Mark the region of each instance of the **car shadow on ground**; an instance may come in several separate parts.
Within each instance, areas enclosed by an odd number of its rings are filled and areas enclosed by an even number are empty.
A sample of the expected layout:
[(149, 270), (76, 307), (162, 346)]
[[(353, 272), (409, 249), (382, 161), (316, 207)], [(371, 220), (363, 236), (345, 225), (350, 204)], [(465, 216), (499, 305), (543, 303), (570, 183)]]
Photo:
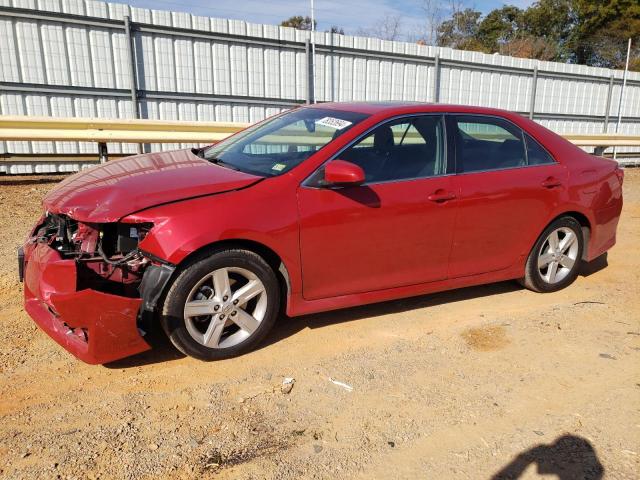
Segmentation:
[[(270, 333), (257, 349), (266, 348), (305, 329), (312, 329), (321, 328), (334, 324), (408, 311), (422, 308), (515, 291), (522, 289), (516, 282), (503, 282), (436, 293), (415, 297), (360, 306), (291, 318), (283, 316), (278, 320)], [(145, 340), (152, 346), (151, 350), (104, 365), (104, 367), (112, 369), (123, 369), (176, 360), (185, 357), (169, 341), (161, 328), (158, 326), (147, 333)]]
[(501, 282), (492, 284), (463, 288), (419, 296), (354, 307), (307, 315), (295, 318), (283, 318), (275, 327), (259, 348), (265, 348), (286, 338), (295, 335), (301, 330), (322, 328), (330, 325), (387, 315), (400, 313), (430, 307), (516, 291), (523, 288), (515, 282)]
[(583, 262), (580, 268), (579, 275), (585, 277), (587, 277), (602, 270), (608, 266), (608, 253), (606, 252), (589, 263)]
[(173, 361), (187, 357), (176, 349), (171, 343), (160, 326), (158, 324), (157, 327), (150, 330), (144, 337), (147, 342), (151, 347), (150, 350), (103, 365), (103, 367), (110, 369), (123, 369)]
[[(395, 314), (417, 309), (452, 303), (477, 298), (507, 293), (523, 289), (517, 282), (513, 281), (502, 282), (452, 290), (403, 299), (395, 300), (291, 318), (283, 316), (276, 324), (271, 332), (257, 349), (265, 348), (284, 339), (292, 336), (305, 329), (314, 329), (321, 328), (334, 324), (391, 314)], [(104, 365), (106, 368), (119, 369), (135, 367), (181, 359), (185, 357), (169, 341), (160, 327), (156, 326), (147, 333), (145, 340), (152, 346), (151, 350)], [(607, 256), (605, 254), (590, 263), (584, 263), (580, 272), (580, 276), (588, 276), (601, 270), (607, 266)]]
[(538, 475), (557, 475), (558, 480), (599, 480), (603, 478), (604, 468), (599, 460), (595, 450), (589, 441), (584, 438), (572, 435), (563, 435), (555, 440), (552, 444), (539, 444), (519, 454), (508, 464), (492, 476), (490, 480), (515, 480), (520, 478), (530, 465), (535, 465)]

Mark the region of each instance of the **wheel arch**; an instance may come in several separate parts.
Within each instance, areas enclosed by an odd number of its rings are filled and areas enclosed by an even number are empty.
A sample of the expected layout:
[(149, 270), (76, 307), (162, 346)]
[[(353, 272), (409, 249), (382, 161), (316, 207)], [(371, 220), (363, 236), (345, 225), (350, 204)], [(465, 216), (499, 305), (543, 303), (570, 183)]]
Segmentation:
[(575, 210), (569, 210), (564, 212), (560, 213), (555, 216), (545, 225), (541, 231), (542, 232), (553, 222), (562, 217), (570, 217), (576, 220), (581, 226), (583, 238), (583, 245), (582, 260), (588, 260), (588, 252), (592, 229), (592, 224), (589, 218), (582, 212)]
[(235, 239), (226, 239), (213, 242), (202, 246), (190, 253), (180, 261), (177, 267), (179, 269), (187, 264), (195, 258), (211, 254), (217, 251), (225, 249), (236, 248), (250, 251), (257, 254), (264, 259), (274, 272), (281, 288), (281, 297), (284, 303), (283, 308), (288, 304), (291, 293), (291, 279), (286, 265), (278, 253), (266, 245), (257, 241), (246, 239), (239, 238)]

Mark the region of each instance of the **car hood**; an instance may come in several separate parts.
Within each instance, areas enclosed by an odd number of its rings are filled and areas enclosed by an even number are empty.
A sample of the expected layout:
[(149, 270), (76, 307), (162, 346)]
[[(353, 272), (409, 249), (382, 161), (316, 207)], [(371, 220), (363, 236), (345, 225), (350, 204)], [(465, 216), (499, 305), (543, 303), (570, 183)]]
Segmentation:
[(145, 154), (128, 157), (91, 168), (65, 179), (45, 197), (43, 203), (46, 210), (52, 213), (67, 215), (79, 221), (99, 223), (116, 221), (128, 214), (161, 204), (189, 198), (220, 193), (243, 188), (260, 181), (262, 177), (240, 172), (216, 165), (195, 155), (189, 150)]

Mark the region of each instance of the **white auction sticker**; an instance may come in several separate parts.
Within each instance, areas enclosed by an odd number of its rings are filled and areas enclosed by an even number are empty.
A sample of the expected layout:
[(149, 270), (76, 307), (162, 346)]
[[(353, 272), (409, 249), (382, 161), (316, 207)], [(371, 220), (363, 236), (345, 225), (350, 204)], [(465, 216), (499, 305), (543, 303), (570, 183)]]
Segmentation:
[(343, 129), (351, 125), (353, 123), (348, 121), (337, 118), (331, 117), (325, 117), (315, 121), (316, 124), (332, 128), (339, 130)]

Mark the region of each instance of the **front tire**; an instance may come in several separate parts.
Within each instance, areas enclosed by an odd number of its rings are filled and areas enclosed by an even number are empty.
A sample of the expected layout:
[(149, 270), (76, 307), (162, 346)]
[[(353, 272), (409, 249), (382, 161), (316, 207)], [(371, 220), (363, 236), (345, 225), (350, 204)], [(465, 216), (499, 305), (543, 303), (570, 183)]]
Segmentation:
[(217, 360), (236, 356), (250, 351), (262, 341), (274, 324), (280, 309), (280, 288), (274, 272), (262, 257), (253, 252), (239, 249), (228, 249), (195, 258), (178, 275), (167, 292), (163, 305), (161, 319), (162, 327), (175, 347), (183, 353), (201, 360)]
[(520, 281), (524, 286), (532, 291), (546, 293), (560, 290), (571, 284), (576, 278), (578, 274), (584, 246), (584, 241), (581, 226), (573, 217), (564, 216), (551, 223), (540, 236), (533, 247), (528, 257), (525, 268), (525, 277)]

